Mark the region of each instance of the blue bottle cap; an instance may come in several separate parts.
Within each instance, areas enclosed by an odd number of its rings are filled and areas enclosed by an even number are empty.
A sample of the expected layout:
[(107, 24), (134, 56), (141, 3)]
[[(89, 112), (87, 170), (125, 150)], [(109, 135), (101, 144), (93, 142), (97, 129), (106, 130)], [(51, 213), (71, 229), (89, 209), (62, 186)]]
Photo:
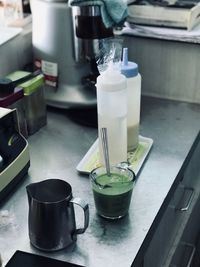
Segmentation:
[(129, 61), (128, 60), (128, 48), (123, 48), (123, 57), (120, 68), (121, 68), (121, 73), (127, 77), (125, 78), (129, 78), (134, 77), (138, 75), (138, 65), (136, 63)]

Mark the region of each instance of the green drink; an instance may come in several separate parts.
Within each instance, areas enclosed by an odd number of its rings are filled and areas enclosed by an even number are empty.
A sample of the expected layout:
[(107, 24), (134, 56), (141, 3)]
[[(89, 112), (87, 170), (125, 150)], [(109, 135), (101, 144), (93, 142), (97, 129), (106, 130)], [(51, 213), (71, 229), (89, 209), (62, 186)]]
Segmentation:
[(128, 213), (129, 208), (131, 199), (133, 186), (135, 175), (131, 170), (117, 167), (111, 167), (111, 174), (109, 177), (105, 172), (105, 168), (101, 167), (94, 170), (90, 174), (93, 192), (96, 209), (98, 214), (105, 218), (114, 219), (120, 218), (124, 216)]

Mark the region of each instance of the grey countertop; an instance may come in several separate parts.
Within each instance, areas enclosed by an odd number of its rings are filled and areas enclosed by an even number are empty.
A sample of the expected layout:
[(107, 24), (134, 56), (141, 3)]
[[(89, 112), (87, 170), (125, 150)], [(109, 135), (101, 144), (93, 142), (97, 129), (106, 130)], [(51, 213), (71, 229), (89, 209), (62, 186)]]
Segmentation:
[[(119, 221), (111, 222), (105, 220), (96, 215), (89, 179), (87, 175), (79, 174), (76, 170), (76, 166), (97, 138), (97, 129), (80, 125), (76, 123), (68, 117), (67, 112), (62, 110), (48, 109), (48, 124), (29, 138), (31, 166), (28, 175), (6, 201), (1, 205), (0, 214), (0, 253), (5, 264), (16, 250), (31, 252), (90, 267), (105, 266), (130, 267), (153, 221), (172, 185), (180, 168), (200, 129), (200, 105), (191, 104), (146, 97), (142, 97), (140, 133), (144, 136), (152, 138), (155, 142), (137, 178), (132, 198), (129, 215)], [(79, 235), (75, 244), (61, 251), (47, 254), (37, 250), (30, 245), (28, 235), (28, 205), (25, 187), (29, 183), (42, 180), (48, 178), (59, 178), (68, 181), (72, 186), (74, 196), (80, 197), (90, 204), (90, 224), (84, 235)], [(78, 213), (78, 222), (82, 215)]]

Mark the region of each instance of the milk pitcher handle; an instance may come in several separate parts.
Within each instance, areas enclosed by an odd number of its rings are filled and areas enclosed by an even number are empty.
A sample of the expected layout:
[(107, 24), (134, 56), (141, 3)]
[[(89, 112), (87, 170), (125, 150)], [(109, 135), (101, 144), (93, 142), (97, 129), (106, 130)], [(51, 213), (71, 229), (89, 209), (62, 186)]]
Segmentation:
[(82, 199), (75, 197), (77, 198), (73, 198), (69, 201), (79, 206), (83, 209), (84, 213), (84, 226), (85, 227), (81, 228), (75, 230), (75, 234), (83, 234), (87, 228), (89, 224), (89, 209), (88, 204), (86, 204)]

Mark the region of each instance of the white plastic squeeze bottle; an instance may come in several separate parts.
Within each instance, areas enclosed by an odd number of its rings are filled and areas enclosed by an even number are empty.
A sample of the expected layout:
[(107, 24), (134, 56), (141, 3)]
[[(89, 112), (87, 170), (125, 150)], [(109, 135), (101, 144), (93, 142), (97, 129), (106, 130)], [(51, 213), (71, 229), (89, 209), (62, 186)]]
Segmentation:
[(128, 48), (124, 48), (123, 51), (123, 57), (121, 65), (121, 73), (126, 76), (127, 80), (127, 104), (128, 108), (127, 115), (127, 138), (128, 151), (132, 151), (133, 150), (138, 146), (139, 140), (139, 134), (140, 114), (141, 92), (141, 76), (139, 72), (138, 71), (138, 66), (136, 63), (128, 61)]
[(120, 71), (113, 70), (111, 66), (110, 68), (98, 76), (96, 85), (97, 91), (97, 101), (98, 123), (99, 149), (100, 153), (100, 164), (105, 165), (103, 156), (101, 134), (100, 129), (105, 127), (107, 130), (108, 144), (108, 148), (110, 164), (113, 165), (117, 164), (123, 161), (127, 161), (127, 99), (126, 90), (127, 88), (126, 77), (120, 73)]

